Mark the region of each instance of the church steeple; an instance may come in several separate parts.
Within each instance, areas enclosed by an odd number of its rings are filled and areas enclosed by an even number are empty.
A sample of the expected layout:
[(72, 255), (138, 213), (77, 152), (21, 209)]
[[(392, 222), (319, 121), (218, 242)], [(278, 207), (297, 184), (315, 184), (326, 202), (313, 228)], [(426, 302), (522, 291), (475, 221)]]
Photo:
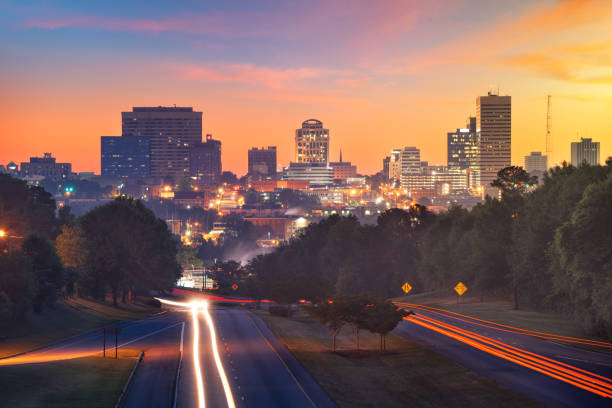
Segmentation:
[(342, 151), (340, 148), (339, 158), (339, 162), (342, 163)]

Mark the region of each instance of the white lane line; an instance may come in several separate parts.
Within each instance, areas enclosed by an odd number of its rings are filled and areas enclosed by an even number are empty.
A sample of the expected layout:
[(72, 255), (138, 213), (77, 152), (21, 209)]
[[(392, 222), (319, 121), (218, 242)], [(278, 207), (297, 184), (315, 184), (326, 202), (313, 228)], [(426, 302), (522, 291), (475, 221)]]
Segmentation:
[(203, 308), (202, 312), (204, 316), (208, 326), (210, 333), (212, 350), (216, 367), (223, 386), (227, 402), (228, 408), (235, 408), (235, 405), (233, 397), (226, 374), (222, 365), (219, 353), (217, 344), (216, 333), (213, 321), (208, 309), (208, 304), (207, 302), (203, 304)]
[(303, 393), (313, 407), (317, 408), (317, 406), (304, 389), (293, 373), (287, 365), (280, 355), (272, 345), (254, 321), (252, 315), (248, 314), (249, 319), (253, 325), (257, 330), (270, 348), (278, 358), (296, 384)]
[(183, 355), (183, 344), (184, 334), (185, 322), (182, 322), (182, 323), (179, 352), (179, 359), (176, 376), (175, 379), (175, 387), (174, 398), (172, 408), (176, 408), (177, 401), (178, 399), (178, 395), (179, 381), (182, 363)]

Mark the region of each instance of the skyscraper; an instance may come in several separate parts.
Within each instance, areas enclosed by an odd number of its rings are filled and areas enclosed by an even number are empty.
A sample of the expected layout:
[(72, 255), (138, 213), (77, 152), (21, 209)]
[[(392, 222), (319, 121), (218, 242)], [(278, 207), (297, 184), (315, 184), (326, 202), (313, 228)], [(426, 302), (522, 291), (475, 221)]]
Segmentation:
[(524, 158), (524, 168), (531, 176), (535, 176), (539, 178), (547, 171), (548, 167), (547, 160), (547, 156), (542, 154), (541, 152), (530, 152), (532, 153)]
[(499, 170), (511, 165), (511, 96), (502, 96), (489, 92), (487, 96), (478, 96), (477, 104), (476, 130), (478, 134), (479, 167), (480, 181), (486, 191), (492, 192), (491, 184), (496, 178)]
[(417, 147), (405, 147), (400, 153), (401, 170), (401, 174), (414, 174), (419, 173), (421, 168), (420, 151)]
[(259, 149), (256, 147), (248, 150), (248, 175), (253, 177), (266, 178), (272, 178), (276, 177), (277, 165), (277, 148), (274, 146), (267, 146), (269, 147)]
[(479, 157), (478, 150), (478, 134), (476, 130), (476, 117), (470, 117), (465, 128), (456, 129), (456, 132), (447, 132), (447, 164), (449, 168), (466, 169), (470, 169), (470, 187), (474, 187), (480, 185), (479, 174), (479, 166), (478, 161)]
[(389, 165), (389, 179), (394, 183), (399, 184), (400, 180), (401, 172), (401, 149), (392, 149), (391, 151)]
[(575, 166), (579, 166), (584, 163), (594, 166), (600, 164), (600, 142), (593, 142), (591, 138), (581, 138), (581, 142), (571, 142), (571, 164)]
[(329, 161), (329, 130), (323, 128), (322, 122), (316, 119), (308, 119), (302, 123), (302, 127), (295, 132), (295, 155), (297, 163), (317, 163), (327, 165)]
[(207, 183), (217, 183), (222, 172), (221, 155), (221, 141), (213, 139), (211, 134), (206, 134), (206, 142), (202, 143), (197, 143), (192, 146), (189, 151), (189, 172), (191, 176)]
[(150, 141), (149, 137), (139, 136), (128, 137), (106, 136), (101, 136), (101, 175), (105, 177), (138, 178), (144, 178), (150, 176)]
[(383, 158), (383, 162), (381, 163), (383, 164), (382, 173), (384, 179), (389, 179), (390, 159), (392, 158), (389, 156), (387, 156)]
[(122, 112), (122, 136), (127, 137), (150, 137), (150, 175), (156, 177), (171, 177), (182, 176), (188, 173), (190, 168), (189, 160), (190, 148), (196, 144), (202, 142), (202, 112), (194, 112), (192, 107), (134, 107), (131, 112)]

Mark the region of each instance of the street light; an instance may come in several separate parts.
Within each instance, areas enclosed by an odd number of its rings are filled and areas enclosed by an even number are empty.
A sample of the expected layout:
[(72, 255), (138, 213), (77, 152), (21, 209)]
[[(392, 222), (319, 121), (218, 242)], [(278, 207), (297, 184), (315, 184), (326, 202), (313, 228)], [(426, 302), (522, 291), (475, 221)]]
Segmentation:
[(1, 230), (0, 228), (0, 238), (4, 238), (6, 235), (6, 234), (5, 230)]

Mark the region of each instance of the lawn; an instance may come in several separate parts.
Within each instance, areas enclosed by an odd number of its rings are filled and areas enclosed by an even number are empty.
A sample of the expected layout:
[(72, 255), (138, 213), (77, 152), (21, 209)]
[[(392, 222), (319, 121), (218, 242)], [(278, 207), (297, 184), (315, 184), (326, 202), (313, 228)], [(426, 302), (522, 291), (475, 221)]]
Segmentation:
[(538, 331), (565, 336), (577, 337), (591, 339), (584, 331), (579, 323), (567, 317), (558, 314), (524, 310), (513, 310), (513, 305), (510, 301), (500, 300), (480, 302), (479, 297), (471, 297), (466, 293), (457, 305), (456, 295), (437, 292), (432, 292), (393, 299), (397, 301), (425, 305), (435, 307), (502, 324), (509, 325), (524, 329)]
[(263, 312), (258, 312), (268, 325), (340, 407), (475, 407), (531, 407), (540, 405), (533, 401), (469, 370), (453, 361), (392, 334), (387, 337), (388, 354), (378, 355), (379, 336), (362, 331), (360, 338), (361, 348), (367, 350), (361, 356), (350, 352), (354, 348), (353, 332), (346, 326), (337, 337), (339, 354), (329, 352), (330, 338), (328, 329), (307, 317), (286, 318), (271, 316)]
[(131, 371), (137, 360), (138, 352), (134, 350), (122, 350), (117, 361), (113, 358), (87, 357), (48, 363), (16, 365), (0, 367), (0, 384), (3, 384), (0, 401), (0, 407), (60, 407), (64, 408), (77, 407), (86, 407), (90, 408), (101, 407), (109, 408), (115, 405)]
[(114, 308), (111, 304), (78, 298), (59, 301), (53, 309), (47, 309), (41, 314), (30, 314), (24, 322), (4, 330), (0, 334), (0, 357), (4, 357), (28, 350), (71, 336), (116, 322), (141, 318), (160, 311), (159, 309), (138, 304), (122, 305)]

